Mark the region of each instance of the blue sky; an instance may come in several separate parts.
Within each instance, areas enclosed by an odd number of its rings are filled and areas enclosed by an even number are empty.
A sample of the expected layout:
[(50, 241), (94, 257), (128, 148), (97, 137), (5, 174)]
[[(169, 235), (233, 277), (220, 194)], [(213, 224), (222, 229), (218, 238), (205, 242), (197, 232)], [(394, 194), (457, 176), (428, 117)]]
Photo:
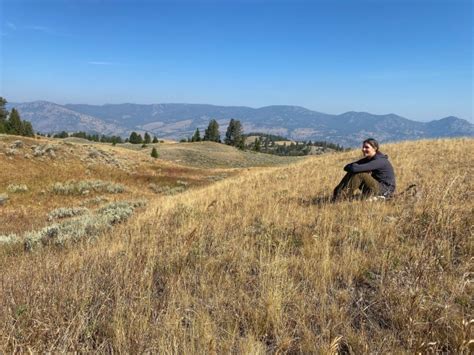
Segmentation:
[(0, 95), (12, 102), (42, 100), (64, 103), (202, 103), (259, 107), (270, 105), (298, 105), (318, 111), (336, 114), (352, 110), (379, 114), (396, 113), (408, 118), (425, 121), (453, 115), (473, 121), (472, 1), (466, 0), (375, 0), (265, 1), (235, 0), (194, 1), (29, 0), (0, 0), (1, 60)]

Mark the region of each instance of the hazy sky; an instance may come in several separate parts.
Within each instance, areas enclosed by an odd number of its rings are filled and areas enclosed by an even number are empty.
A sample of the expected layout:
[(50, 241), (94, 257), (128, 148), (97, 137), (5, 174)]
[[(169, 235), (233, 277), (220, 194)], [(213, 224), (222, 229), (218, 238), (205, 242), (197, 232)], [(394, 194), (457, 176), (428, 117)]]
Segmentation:
[(24, 0), (0, 0), (1, 62), (0, 94), (10, 102), (46, 100), (58, 103), (202, 103), (259, 107), (269, 105), (297, 105), (323, 112), (336, 114), (352, 110), (380, 114), (393, 112), (415, 120), (430, 120), (452, 115), (471, 120), (473, 116), (472, 4), (471, 0), (396, 0), (244, 1), (216, 1)]

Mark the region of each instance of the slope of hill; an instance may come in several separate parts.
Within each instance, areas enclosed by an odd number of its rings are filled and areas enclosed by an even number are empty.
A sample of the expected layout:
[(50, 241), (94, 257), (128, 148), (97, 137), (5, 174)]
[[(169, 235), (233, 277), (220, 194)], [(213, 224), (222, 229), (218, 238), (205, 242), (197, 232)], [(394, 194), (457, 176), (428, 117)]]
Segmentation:
[[(407, 194), (387, 202), (358, 201), (333, 204), (320, 203), (318, 197), (327, 195), (343, 174), (342, 165), (360, 154), (356, 151), (307, 158), (293, 165), (270, 168), (243, 169), (224, 180), (172, 196), (149, 198), (148, 205), (127, 222), (117, 225), (94, 240), (56, 246), (48, 244), (34, 253), (5, 248), (0, 251), (1, 282), (0, 295), (0, 349), (5, 352), (20, 351), (71, 351), (189, 353), (335, 353), (472, 352), (472, 298), (469, 284), (472, 258), (473, 157), (464, 153), (474, 149), (473, 139), (407, 142), (382, 146), (395, 166), (400, 191), (415, 182), (419, 193), (414, 196)], [(16, 206), (27, 214), (37, 195), (33, 194)], [(5, 174), (14, 174), (9, 170), (2, 170), (2, 187), (6, 184)]]
[(393, 114), (383, 115), (375, 115), (364, 112), (349, 112), (339, 115), (332, 115), (309, 110), (299, 106), (271, 106), (254, 109), (247, 107), (231, 107), (195, 104), (162, 104), (144, 105), (132, 104), (84, 105), (58, 105), (41, 101), (32, 103), (12, 104), (8, 107), (16, 106), (24, 117), (32, 122), (36, 129), (42, 131), (56, 131), (61, 130), (74, 131), (80, 129), (102, 133), (127, 135), (131, 130), (148, 131), (159, 136), (177, 139), (191, 136), (196, 128), (204, 130), (210, 119), (217, 119), (221, 127), (221, 134), (224, 134), (230, 118), (241, 120), (246, 132), (259, 132), (276, 134), (299, 140), (309, 140), (328, 141), (346, 146), (356, 146), (360, 144), (361, 139), (373, 136), (384, 142), (426, 138), (464, 136), (474, 136), (474, 126), (467, 121), (453, 117), (432, 121), (427, 123), (413, 121)]
[[(36, 139), (4, 135), (0, 135), (0, 162), (2, 169), (0, 176), (0, 193), (7, 193), (10, 201), (0, 212), (0, 234), (21, 232), (46, 226), (48, 213), (56, 208), (77, 206), (97, 198), (110, 202), (129, 199), (147, 199), (181, 192), (217, 181), (234, 174), (234, 168), (280, 165), (298, 161), (298, 158), (288, 158), (256, 153), (243, 152), (229, 146), (210, 142), (177, 144), (156, 144), (143, 148), (139, 145), (121, 144), (114, 146), (110, 144), (96, 143), (77, 138), (57, 139), (40, 138)], [(77, 190), (70, 193), (55, 190), (55, 184), (77, 186)], [(86, 185), (90, 182), (100, 181), (105, 185), (94, 190), (94, 186), (85, 187), (80, 191), (79, 184)], [(154, 145), (159, 151), (160, 159), (154, 159), (149, 156)], [(19, 206), (28, 205), (33, 197), (36, 201), (28, 210), (18, 211)], [(8, 193), (16, 187), (25, 186), (28, 190)], [(121, 185), (123, 190), (116, 193), (112, 190)], [(68, 183), (75, 180), (75, 185)]]

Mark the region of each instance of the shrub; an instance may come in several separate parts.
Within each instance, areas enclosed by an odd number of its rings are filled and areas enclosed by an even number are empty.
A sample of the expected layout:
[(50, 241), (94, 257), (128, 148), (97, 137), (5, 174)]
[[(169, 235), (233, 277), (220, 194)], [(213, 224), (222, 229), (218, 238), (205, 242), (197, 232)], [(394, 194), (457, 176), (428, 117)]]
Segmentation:
[(166, 195), (174, 195), (178, 193), (184, 192), (186, 190), (186, 186), (181, 185), (176, 187), (166, 186), (160, 186), (156, 184), (151, 183), (150, 185), (149, 183), (149, 187), (154, 193)]
[(75, 207), (67, 208), (61, 207), (50, 212), (48, 216), (48, 220), (59, 219), (82, 215), (83, 215), (89, 212), (88, 208), (82, 207)]
[(155, 147), (153, 147), (151, 153), (151, 157), (156, 158), (160, 157), (159, 156), (157, 151)]
[(16, 234), (11, 234), (7, 235), (0, 235), (0, 245), (5, 244), (11, 244), (16, 242), (18, 238)]
[(9, 186), (8, 184), (7, 190), (8, 192), (13, 193), (25, 192), (28, 191), (28, 187), (24, 184), (10, 184)]
[(91, 190), (95, 192), (120, 193), (125, 191), (123, 185), (100, 180), (88, 180), (84, 181), (67, 181), (66, 183), (62, 183), (58, 182), (53, 185), (51, 189), (53, 193), (61, 195), (77, 195), (86, 194), (90, 192)]
[(102, 232), (110, 228), (115, 224), (125, 221), (131, 216), (135, 208), (144, 206), (146, 202), (142, 200), (136, 201), (123, 201), (111, 203), (98, 210), (96, 214), (86, 214), (70, 220), (48, 226), (40, 230), (27, 233), (24, 237), (25, 240), (24, 245), (26, 250), (31, 250), (41, 246), (52, 245), (61, 246), (68, 242), (76, 242), (85, 238), (92, 238), (96, 237)]
[(84, 201), (79, 205), (83, 206), (90, 205), (98, 205), (103, 202), (108, 202), (108, 199), (102, 196), (97, 196), (95, 197)]

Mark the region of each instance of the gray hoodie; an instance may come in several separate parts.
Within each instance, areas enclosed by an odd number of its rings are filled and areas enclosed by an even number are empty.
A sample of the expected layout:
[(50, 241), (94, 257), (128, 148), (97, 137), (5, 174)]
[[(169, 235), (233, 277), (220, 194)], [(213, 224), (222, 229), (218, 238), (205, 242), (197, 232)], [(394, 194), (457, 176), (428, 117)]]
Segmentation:
[(379, 182), (380, 191), (383, 196), (389, 196), (393, 194), (396, 186), (394, 170), (388, 159), (388, 156), (378, 151), (375, 156), (371, 158), (364, 158), (349, 164), (344, 167), (345, 171), (350, 173), (371, 172), (372, 177)]

